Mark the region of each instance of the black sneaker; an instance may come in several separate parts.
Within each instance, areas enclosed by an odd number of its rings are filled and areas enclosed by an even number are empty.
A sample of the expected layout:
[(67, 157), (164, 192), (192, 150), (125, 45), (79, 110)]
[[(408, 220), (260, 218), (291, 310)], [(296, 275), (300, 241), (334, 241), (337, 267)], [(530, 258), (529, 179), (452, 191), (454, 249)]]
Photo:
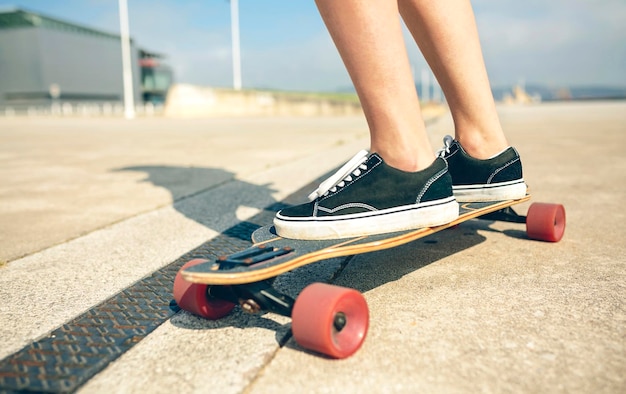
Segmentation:
[(447, 135), (444, 139), (444, 147), (439, 151), (438, 155), (447, 161), (452, 179), (454, 195), (459, 202), (470, 202), (493, 201), (516, 199), (525, 197), (527, 189), (522, 174), (522, 166), (519, 154), (514, 148), (509, 147), (499, 154), (489, 159), (483, 160), (476, 159), (468, 155), (457, 141)]
[(379, 155), (362, 151), (326, 181), (322, 183), (318, 189), (309, 196), (311, 202), (281, 210), (276, 215), (274, 222), (277, 233), (285, 238), (306, 239), (329, 239), (351, 237), (398, 231), (448, 223), (458, 218), (458, 205), (453, 196), (451, 180), (445, 160), (439, 158), (427, 169), (413, 173), (401, 171), (386, 165)]

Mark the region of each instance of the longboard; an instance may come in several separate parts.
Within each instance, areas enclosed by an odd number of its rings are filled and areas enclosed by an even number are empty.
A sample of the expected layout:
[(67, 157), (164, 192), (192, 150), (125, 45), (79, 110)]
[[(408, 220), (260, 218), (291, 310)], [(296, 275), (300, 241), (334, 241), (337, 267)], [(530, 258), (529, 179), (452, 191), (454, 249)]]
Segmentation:
[(240, 252), (221, 257), (213, 261), (198, 259), (187, 262), (179, 271), (174, 281), (173, 292), (176, 303), (180, 308), (209, 319), (218, 319), (228, 314), (238, 304), (247, 312), (269, 311), (291, 317), (293, 338), (304, 348), (336, 358), (348, 357), (359, 349), (365, 338), (369, 323), (369, 312), (364, 296), (357, 291), (324, 283), (314, 283), (303, 289), (295, 300), (273, 288), (273, 279), (279, 275), (311, 263), (331, 258), (371, 252), (403, 245), (475, 218), (526, 223), (528, 238), (556, 242), (561, 239), (565, 226), (565, 212), (563, 206), (558, 204), (532, 203), (526, 216), (519, 215), (510, 207), (530, 200), (530, 194), (521, 199), (504, 201), (459, 203), (459, 217), (452, 222), (444, 225), (397, 232), (341, 239), (314, 241), (288, 239), (278, 236), (271, 225), (260, 228), (252, 234), (253, 246)]
[(197, 265), (184, 269), (181, 273), (185, 280), (194, 283), (213, 285), (230, 285), (250, 283), (272, 278), (302, 266), (330, 258), (366, 253), (399, 246), (464, 222), (530, 200), (530, 194), (521, 199), (504, 201), (463, 203), (459, 203), (459, 217), (452, 222), (440, 226), (419, 228), (419, 229), (350, 238), (314, 241), (282, 238), (276, 234), (273, 226), (269, 225), (256, 230), (252, 236), (254, 245), (250, 248), (232, 255), (221, 257), (215, 261)]

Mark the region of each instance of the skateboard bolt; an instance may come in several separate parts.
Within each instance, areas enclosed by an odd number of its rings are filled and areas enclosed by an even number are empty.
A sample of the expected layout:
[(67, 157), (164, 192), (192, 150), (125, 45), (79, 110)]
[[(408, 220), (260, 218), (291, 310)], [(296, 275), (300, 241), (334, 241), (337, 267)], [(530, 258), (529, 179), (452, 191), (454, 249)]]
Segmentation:
[(246, 300), (240, 300), (240, 304), (243, 310), (248, 313), (258, 313), (261, 309), (261, 308), (254, 300), (250, 299)]
[(337, 331), (341, 331), (346, 325), (347, 324), (347, 320), (346, 315), (342, 312), (338, 312), (334, 317), (333, 325), (334, 327)]

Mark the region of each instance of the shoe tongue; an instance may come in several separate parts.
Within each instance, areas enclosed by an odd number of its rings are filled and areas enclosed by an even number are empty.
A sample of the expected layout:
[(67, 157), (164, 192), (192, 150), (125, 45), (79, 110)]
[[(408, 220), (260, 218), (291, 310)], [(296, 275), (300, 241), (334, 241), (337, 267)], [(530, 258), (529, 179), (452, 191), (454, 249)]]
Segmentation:
[(369, 163), (371, 161), (380, 161), (384, 162), (384, 160), (379, 154), (375, 153), (370, 153), (365, 162)]

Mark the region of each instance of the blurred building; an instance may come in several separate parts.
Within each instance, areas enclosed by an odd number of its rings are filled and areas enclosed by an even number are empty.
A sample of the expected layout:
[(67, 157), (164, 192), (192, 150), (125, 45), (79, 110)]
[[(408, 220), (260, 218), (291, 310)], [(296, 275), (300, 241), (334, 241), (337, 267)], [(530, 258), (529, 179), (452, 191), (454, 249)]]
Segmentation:
[(173, 74), (172, 70), (163, 60), (164, 56), (154, 53), (152, 53), (139, 49), (139, 60), (141, 80), (141, 92), (143, 103), (163, 104), (170, 88), (173, 82)]
[[(0, 106), (18, 108), (28, 106), (42, 106), (63, 103), (98, 103), (110, 105), (120, 104), (123, 100), (122, 58), (120, 36), (19, 9), (0, 10)], [(162, 62), (163, 56), (140, 49), (131, 41), (135, 102), (162, 103), (172, 82), (172, 70)]]

